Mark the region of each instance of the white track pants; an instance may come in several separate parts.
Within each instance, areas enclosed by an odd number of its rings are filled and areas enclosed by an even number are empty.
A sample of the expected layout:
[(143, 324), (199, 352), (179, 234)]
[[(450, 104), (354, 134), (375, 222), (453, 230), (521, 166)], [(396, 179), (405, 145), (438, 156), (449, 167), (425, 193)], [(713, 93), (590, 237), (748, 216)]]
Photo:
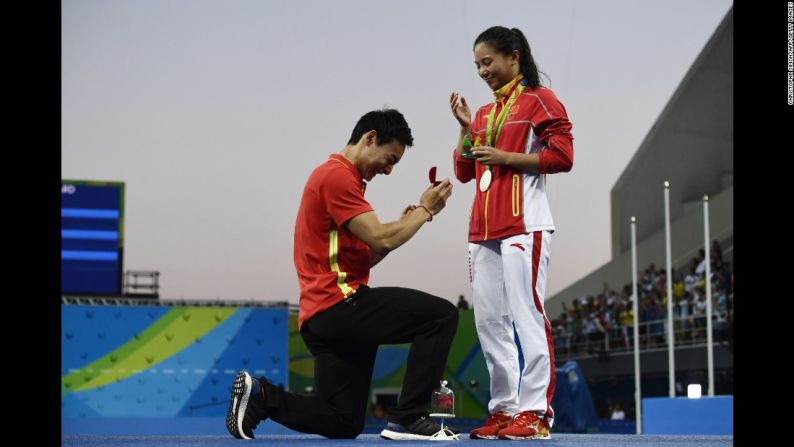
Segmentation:
[[(469, 244), (474, 313), (479, 338), (490, 376), (491, 399), (487, 408), (491, 414), (502, 411), (512, 414), (522, 411), (535, 411), (546, 415), (550, 424), (554, 423), (551, 404), (555, 386), (555, 371), (551, 328), (543, 307), (550, 250), (551, 233), (546, 230), (502, 239)], [(525, 367), (519, 372), (518, 348), (514, 338), (513, 322), (520, 343)]]

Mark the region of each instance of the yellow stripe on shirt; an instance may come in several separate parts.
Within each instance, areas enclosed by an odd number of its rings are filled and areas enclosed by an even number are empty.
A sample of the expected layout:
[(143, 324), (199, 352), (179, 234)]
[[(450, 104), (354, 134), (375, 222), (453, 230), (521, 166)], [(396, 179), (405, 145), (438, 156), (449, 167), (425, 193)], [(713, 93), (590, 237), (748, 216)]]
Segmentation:
[(340, 270), (338, 263), (338, 233), (336, 229), (332, 229), (329, 233), (329, 257), (330, 267), (332, 271), (337, 273), (337, 284), (345, 297), (347, 297), (355, 291), (350, 286), (346, 284), (346, 272)]

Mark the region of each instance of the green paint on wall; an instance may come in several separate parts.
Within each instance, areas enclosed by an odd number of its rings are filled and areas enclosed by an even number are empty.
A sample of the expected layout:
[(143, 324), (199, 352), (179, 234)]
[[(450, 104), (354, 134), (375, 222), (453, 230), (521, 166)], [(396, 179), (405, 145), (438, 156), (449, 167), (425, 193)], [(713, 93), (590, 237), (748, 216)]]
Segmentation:
[(88, 390), (127, 378), (144, 370), (155, 366), (194, 343), (196, 339), (202, 337), (230, 317), (238, 309), (223, 307), (176, 307), (165, 314), (145, 330), (115, 350), (72, 373), (62, 376), (61, 389), (62, 396), (72, 392)]

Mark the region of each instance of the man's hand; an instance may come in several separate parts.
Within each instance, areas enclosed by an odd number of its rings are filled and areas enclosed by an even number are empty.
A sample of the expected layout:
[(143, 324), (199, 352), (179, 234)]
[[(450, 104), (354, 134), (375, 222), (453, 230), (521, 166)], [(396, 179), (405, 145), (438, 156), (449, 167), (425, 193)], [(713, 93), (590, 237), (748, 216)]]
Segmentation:
[(448, 177), (446, 178), (437, 185), (429, 187), (422, 195), (420, 199), (420, 205), (424, 207), (433, 215), (437, 214), (446, 206), (446, 201), (452, 193), (452, 185)]
[[(406, 207), (397, 221), (381, 224), (374, 211), (365, 212), (352, 218), (344, 224), (350, 232), (369, 246), (371, 251), (371, 267), (376, 264), (391, 251), (397, 248), (409, 240), (427, 220), (427, 211), (434, 215), (443, 209), (451, 193), (452, 185), (447, 177), (439, 185), (429, 187), (423, 194), (420, 200), (420, 205), (410, 205)], [(421, 206), (428, 210), (416, 210)]]
[(415, 205), (411, 204), (406, 207), (402, 213), (400, 217), (400, 221), (401, 220), (405, 219), (408, 215), (410, 215), (412, 211), (416, 209), (418, 207)]

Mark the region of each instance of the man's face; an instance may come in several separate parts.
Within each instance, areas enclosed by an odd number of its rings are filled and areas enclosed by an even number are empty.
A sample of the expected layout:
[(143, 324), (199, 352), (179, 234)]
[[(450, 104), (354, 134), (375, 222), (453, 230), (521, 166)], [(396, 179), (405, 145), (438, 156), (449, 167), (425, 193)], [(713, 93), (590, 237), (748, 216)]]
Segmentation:
[(379, 146), (376, 141), (376, 136), (373, 131), (371, 134), (366, 136), (367, 142), (364, 153), (365, 155), (362, 176), (367, 182), (371, 181), (375, 175), (380, 174), (389, 175), (394, 167), (401, 159), (405, 150), (405, 145), (394, 139), (390, 142)]

